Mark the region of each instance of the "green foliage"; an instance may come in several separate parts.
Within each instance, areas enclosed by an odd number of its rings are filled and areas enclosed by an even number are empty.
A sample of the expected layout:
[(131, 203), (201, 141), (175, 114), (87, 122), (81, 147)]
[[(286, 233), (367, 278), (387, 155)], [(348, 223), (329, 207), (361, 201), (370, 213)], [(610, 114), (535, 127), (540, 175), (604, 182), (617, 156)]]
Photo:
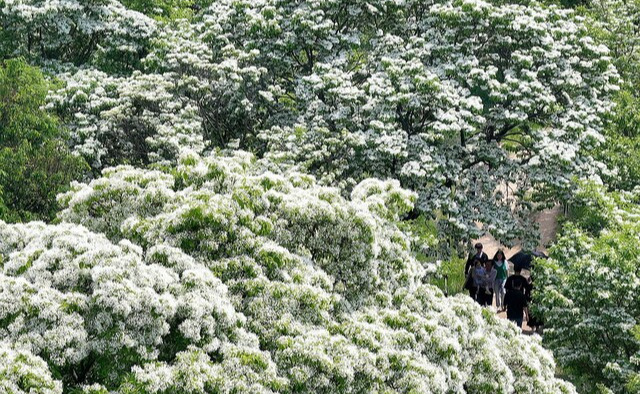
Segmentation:
[(615, 194), (607, 194), (603, 193), (603, 187), (592, 183), (585, 182), (580, 185), (580, 192), (575, 195), (571, 202), (571, 207), (568, 222), (583, 231), (593, 236), (598, 236), (602, 230), (614, 225), (615, 217), (615, 212), (618, 206), (625, 206), (630, 207), (630, 202), (623, 200), (621, 195)]
[(130, 9), (140, 12), (157, 20), (166, 21), (184, 18), (191, 18), (200, 10), (210, 5), (212, 1), (204, 0), (123, 0), (121, 3)]
[(57, 120), (41, 109), (49, 86), (42, 74), (37, 68), (29, 66), (23, 59), (6, 60), (0, 68), (0, 197), (0, 218), (9, 221), (36, 220), (49, 220), (53, 218), (57, 209), (56, 194), (65, 190), (70, 181), (79, 177), (82, 173), (86, 165), (83, 160), (70, 154), (65, 142), (65, 135)]
[(464, 270), (465, 260), (454, 255), (450, 259), (442, 261), (434, 277), (431, 281), (431, 283), (439, 288), (448, 295), (453, 295), (464, 292), (463, 286), (465, 281)]
[[(631, 376), (625, 388), (631, 393), (640, 393), (640, 372), (634, 372)], [(632, 330), (633, 334), (638, 342), (640, 342), (640, 325), (636, 325)], [(636, 366), (640, 366), (640, 352), (638, 352), (632, 361)]]
[(19, 59), (5, 60), (0, 68), (0, 130), (0, 144), (4, 147), (14, 148), (19, 146), (23, 140), (27, 140), (30, 144), (39, 145), (46, 140), (60, 137), (61, 133), (58, 125), (53, 118), (40, 111), (49, 87), (42, 74), (37, 68), (29, 66), (24, 60)]
[(438, 244), (438, 232), (437, 227), (434, 221), (429, 219), (424, 215), (420, 215), (418, 218), (410, 220), (405, 220), (399, 223), (399, 227), (403, 230), (413, 234), (414, 238), (414, 243), (417, 244), (417, 249), (419, 252), (417, 256), (421, 261), (428, 261), (433, 262), (436, 257), (434, 251)]
[(417, 218), (412, 220), (406, 220), (399, 223), (400, 228), (410, 233), (414, 236), (414, 249), (417, 250), (417, 259), (424, 263), (434, 263), (440, 252), (450, 257), (448, 259), (441, 261), (434, 275), (429, 278), (429, 283), (435, 285), (446, 294), (453, 295), (463, 292), (462, 288), (465, 280), (463, 269), (465, 263), (464, 259), (460, 258), (454, 250), (442, 251), (437, 248), (452, 244), (450, 240), (440, 243), (438, 231), (436, 224), (433, 220), (428, 219), (425, 215), (421, 215)]
[[(4, 217), (7, 211), (7, 208), (2, 197), (3, 195), (3, 191), (1, 187), (0, 190), (0, 217)], [(3, 171), (0, 171), (0, 179), (4, 178), (6, 176)]]
[(612, 121), (612, 128), (616, 135), (632, 139), (640, 137), (640, 99), (636, 96), (634, 92), (629, 89), (625, 89), (618, 94), (616, 100), (616, 115)]
[(544, 316), (546, 345), (552, 349), (564, 373), (584, 392), (597, 392), (596, 388), (622, 393), (635, 385), (640, 368), (638, 361), (640, 342), (635, 328), (640, 322), (640, 304), (637, 299), (640, 286), (640, 255), (638, 251), (638, 241), (640, 234), (638, 195), (627, 193), (605, 193), (602, 187), (591, 185), (582, 185), (576, 203), (581, 208), (573, 212), (573, 217), (564, 227), (556, 244), (550, 251), (550, 260), (539, 260), (534, 269), (536, 284), (542, 290), (535, 293), (537, 307)]
[(603, 177), (610, 190), (625, 190), (630, 191), (635, 187), (640, 185), (640, 137), (627, 137), (611, 133), (606, 142), (597, 153), (611, 170), (612, 171)]
[(628, 86), (616, 96), (616, 111), (610, 121), (606, 134), (606, 141), (594, 152), (595, 156), (611, 170), (604, 174), (603, 178), (610, 190), (625, 190), (629, 191), (640, 184), (640, 99), (637, 95), (635, 87)]
[(640, 85), (640, 35), (638, 29), (638, 19), (640, 15), (640, 1), (636, 0), (625, 1), (613, 0), (591, 0), (583, 3), (578, 12), (587, 17), (591, 24), (591, 34), (610, 49), (612, 58), (622, 80), (621, 89), (614, 98), (616, 105), (615, 113), (610, 117), (605, 134), (606, 141), (592, 153), (595, 158), (606, 165), (610, 171), (604, 171), (603, 179), (610, 190), (631, 190), (640, 183), (640, 97), (638, 93)]

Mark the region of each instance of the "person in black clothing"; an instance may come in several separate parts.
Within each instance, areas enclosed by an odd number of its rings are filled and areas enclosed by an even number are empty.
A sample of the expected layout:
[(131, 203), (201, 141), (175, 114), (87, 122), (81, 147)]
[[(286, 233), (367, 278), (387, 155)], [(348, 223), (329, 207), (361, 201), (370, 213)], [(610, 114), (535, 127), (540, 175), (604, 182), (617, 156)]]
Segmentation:
[(473, 270), (474, 266), (474, 259), (478, 259), (482, 262), (483, 266), (485, 262), (488, 261), (488, 257), (486, 253), (483, 252), (483, 245), (479, 242), (475, 244), (475, 253), (470, 253), (466, 263), (464, 271), (465, 277), (467, 276), (470, 270)]
[(480, 268), (484, 265), (480, 259), (474, 259), (472, 267), (467, 274), (464, 286), (464, 289), (468, 290), (470, 296), (474, 301), (478, 301), (478, 282), (476, 274), (476, 268)]
[(504, 301), (507, 312), (507, 319), (514, 322), (520, 329), (522, 326), (524, 315), (528, 316), (528, 300), (522, 290), (522, 285), (519, 283), (514, 283), (513, 289), (507, 290)]
[(528, 279), (521, 275), (522, 269), (521, 267), (514, 267), (514, 274), (508, 277), (505, 284), (505, 290), (513, 290), (516, 284), (520, 284), (520, 287), (525, 295), (529, 301), (531, 300), (530, 295), (530, 285)]

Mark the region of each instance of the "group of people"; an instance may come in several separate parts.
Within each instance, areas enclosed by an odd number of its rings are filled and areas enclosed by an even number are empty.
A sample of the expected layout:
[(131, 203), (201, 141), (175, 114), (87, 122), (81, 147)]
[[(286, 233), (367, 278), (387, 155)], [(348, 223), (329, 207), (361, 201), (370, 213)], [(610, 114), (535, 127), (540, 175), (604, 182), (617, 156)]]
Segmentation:
[(514, 274), (509, 275), (509, 266), (503, 251), (498, 249), (492, 260), (488, 258), (487, 254), (483, 252), (483, 246), (480, 242), (475, 247), (475, 253), (470, 254), (465, 267), (465, 273), (466, 279), (464, 287), (469, 291), (469, 295), (482, 306), (491, 306), (495, 296), (495, 304), (498, 312), (506, 311), (507, 319), (521, 327), (525, 316), (527, 317), (528, 325), (531, 326), (534, 319), (530, 318), (528, 307), (531, 297), (532, 286), (530, 279), (522, 276), (521, 267), (514, 267)]

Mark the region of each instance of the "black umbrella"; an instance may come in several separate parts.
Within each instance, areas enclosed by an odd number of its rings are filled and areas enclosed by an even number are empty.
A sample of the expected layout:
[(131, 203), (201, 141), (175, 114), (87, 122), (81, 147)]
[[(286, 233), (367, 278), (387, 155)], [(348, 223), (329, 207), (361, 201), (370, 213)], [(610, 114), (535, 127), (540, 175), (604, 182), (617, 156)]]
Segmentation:
[(514, 269), (520, 267), (518, 268), (530, 270), (533, 257), (544, 258), (548, 257), (542, 252), (537, 251), (531, 252), (527, 252), (519, 251), (510, 258), (509, 257), (509, 261), (514, 265)]

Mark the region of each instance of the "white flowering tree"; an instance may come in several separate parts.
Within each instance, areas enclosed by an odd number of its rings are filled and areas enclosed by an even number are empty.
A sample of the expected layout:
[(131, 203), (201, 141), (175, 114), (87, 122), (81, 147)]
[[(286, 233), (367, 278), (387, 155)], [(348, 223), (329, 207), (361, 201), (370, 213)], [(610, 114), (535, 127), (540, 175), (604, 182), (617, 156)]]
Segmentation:
[(640, 339), (638, 335), (640, 327), (640, 304), (637, 299), (640, 288), (638, 241), (640, 230), (638, 222), (638, 193), (605, 193), (601, 186), (583, 185), (575, 201), (577, 208), (574, 220), (565, 225), (562, 235), (551, 251), (551, 259), (538, 261), (534, 270), (536, 293), (536, 305), (544, 317), (545, 325), (544, 341), (553, 352), (562, 369), (585, 391), (593, 390), (597, 386), (619, 393), (636, 392), (640, 375)]
[(22, 349), (16, 349), (14, 345), (3, 341), (0, 344), (0, 391), (7, 393), (12, 393), (21, 394), (25, 393), (50, 394), (62, 394), (62, 384), (54, 379), (45, 361), (26, 350)]
[(55, 75), (64, 85), (49, 94), (47, 107), (58, 115), (70, 129), (73, 151), (87, 160), (98, 175), (101, 168), (125, 163), (133, 165), (144, 166), (151, 163), (160, 164), (174, 163), (182, 150), (202, 151), (205, 146), (202, 130), (202, 123), (196, 103), (186, 98), (182, 99), (176, 94), (174, 81), (172, 75), (135, 72), (128, 76), (115, 76), (93, 69), (79, 69), (71, 68)]
[(141, 57), (145, 55), (148, 41), (155, 31), (156, 26), (153, 20), (140, 13), (128, 9), (116, 0), (26, 0), (3, 0), (0, 5), (0, 57), (24, 56), (29, 60), (44, 64), (50, 61), (71, 62), (77, 64), (90, 63), (112, 71), (125, 71), (136, 67)]
[[(572, 176), (593, 174), (593, 161), (582, 153), (601, 142), (602, 116), (610, 110), (609, 95), (616, 90), (618, 79), (607, 49), (590, 38), (582, 21), (567, 11), (535, 5), (497, 5), (481, 2), (343, 3), (316, 1), (299, 4), (276, 0), (255, 2), (229, 1), (215, 2), (191, 23), (183, 21), (164, 27), (145, 63), (148, 71), (173, 78), (172, 101), (198, 110), (190, 129), (178, 128), (177, 135), (202, 134), (206, 145), (223, 146), (231, 142), (267, 155), (274, 163), (294, 165), (318, 175), (322, 181), (348, 190), (367, 176), (396, 177), (419, 194), (418, 210), (442, 218), (443, 230), (465, 237), (489, 231), (504, 241), (531, 235), (528, 215), (538, 201), (548, 201), (570, 190)], [(143, 135), (153, 138), (155, 127), (144, 133), (123, 133), (125, 144)], [(156, 91), (154, 86), (137, 90), (140, 96), (152, 97)], [(96, 131), (123, 129), (106, 122)], [(85, 117), (73, 122), (96, 126)], [(86, 108), (72, 107), (72, 112), (88, 113)], [(115, 110), (99, 117), (121, 116)], [(120, 159), (122, 153), (116, 149), (113, 156)]]
[(439, 2), (415, 16), (407, 6), (404, 28), (378, 31), (367, 38), (368, 53), (355, 59), (345, 50), (332, 55), (338, 60), (319, 56), (309, 75), (300, 77), (294, 94), (301, 104), (292, 125), (278, 125), (263, 134), (278, 158), (289, 157), (314, 171), (343, 183), (352, 176), (357, 180), (362, 174), (398, 177), (421, 196), (419, 207), (426, 212), (444, 214), (449, 233), (456, 230), (465, 235), (479, 235), (474, 222), (482, 222), (495, 235), (504, 241), (523, 236), (531, 201), (539, 201), (567, 191), (572, 176), (589, 173), (590, 158), (580, 153), (601, 141), (602, 115), (611, 107), (606, 98), (616, 87), (617, 77), (606, 49), (587, 36), (586, 29), (566, 11), (513, 5), (495, 6), (486, 2)]
[[(234, 310), (225, 285), (208, 269), (174, 248), (159, 245), (145, 252), (126, 240), (114, 245), (104, 236), (75, 225), (47, 226), (39, 221), (24, 225), (7, 225), (0, 222), (0, 266), (0, 335), (4, 341), (27, 352), (22, 355), (0, 347), (10, 358), (0, 360), (0, 387), (8, 387), (10, 393), (13, 383), (19, 390), (12, 392), (59, 392), (63, 384), (66, 391), (76, 388), (92, 393), (120, 387), (124, 393), (131, 384), (131, 376), (139, 372), (141, 381), (151, 378), (146, 369), (162, 366), (168, 374), (172, 367), (178, 369), (186, 361), (208, 354), (199, 365), (189, 364), (193, 368), (209, 368), (208, 373), (198, 377), (201, 393), (206, 383), (209, 390), (236, 387), (255, 392), (269, 391), (268, 386), (281, 384), (269, 355), (258, 348), (258, 338), (242, 329), (246, 319)], [(151, 384), (156, 393), (174, 380), (157, 375)], [(18, 367), (23, 377), (1, 373)], [(13, 357), (26, 365), (6, 366)], [(185, 392), (199, 391), (197, 386), (190, 391), (185, 383)], [(174, 384), (181, 384), (178, 375)]]
[(319, 186), (313, 177), (296, 172), (270, 173), (250, 154), (238, 152), (204, 157), (194, 154), (183, 155), (177, 166), (153, 171), (124, 166), (106, 170), (101, 178), (79, 185), (60, 197), (62, 225), (48, 226), (41, 223), (1, 226), (0, 337), (45, 360), (53, 376), (68, 389), (76, 388), (88, 393), (121, 392), (372, 392), (575, 392), (572, 386), (554, 377), (555, 365), (550, 353), (543, 349), (539, 338), (523, 337), (514, 326), (490, 313), (485, 313), (467, 297), (446, 298), (437, 288), (421, 283), (434, 267), (417, 262), (411, 251), (413, 240), (392, 223), (414, 206), (415, 194), (402, 189), (393, 181), (366, 180), (356, 186), (348, 199), (337, 189)]
[(593, 175), (598, 167), (585, 152), (602, 142), (602, 117), (611, 109), (610, 96), (617, 88), (618, 79), (608, 49), (591, 38), (583, 19), (565, 10), (537, 5), (490, 4), (481, 1), (395, 2), (358, 2), (308, 1), (300, 4), (281, 0), (247, 1), (217, 1), (190, 20), (162, 25), (143, 63), (143, 74), (115, 81), (86, 71), (64, 74), (67, 86), (52, 96), (52, 102), (76, 132), (78, 150), (98, 169), (117, 163), (176, 162), (182, 142), (197, 151), (230, 144), (265, 155), (278, 166), (294, 166), (318, 176), (321, 182), (349, 190), (361, 180), (371, 176), (399, 178), (403, 185), (419, 193), (418, 210), (438, 218), (442, 230), (464, 239), (488, 231), (506, 243), (518, 237), (536, 241), (529, 216), (531, 211), (571, 191), (571, 177)]

